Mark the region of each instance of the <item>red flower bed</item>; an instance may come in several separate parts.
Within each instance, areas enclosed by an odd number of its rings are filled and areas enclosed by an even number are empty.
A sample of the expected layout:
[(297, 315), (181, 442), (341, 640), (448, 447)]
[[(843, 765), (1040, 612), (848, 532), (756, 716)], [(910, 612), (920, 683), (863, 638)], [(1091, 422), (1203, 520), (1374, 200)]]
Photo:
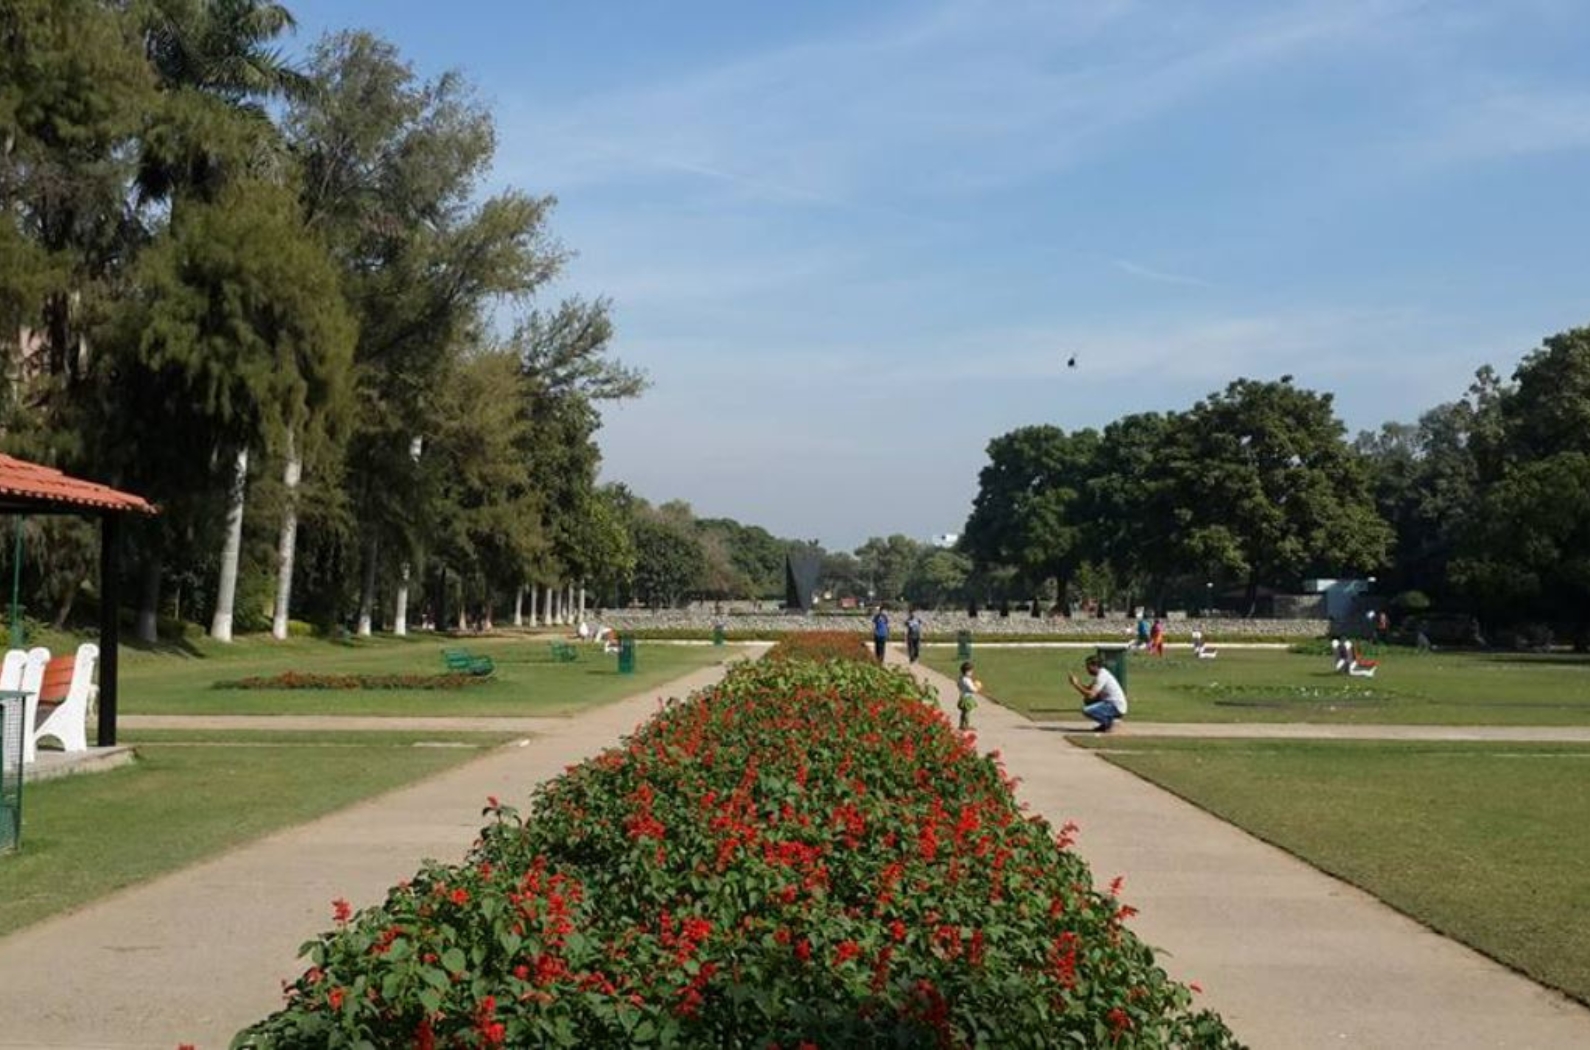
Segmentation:
[(622, 746), (572, 769), (539, 790), (529, 821), (490, 800), (492, 820), (465, 864), (431, 867), (390, 893), (384, 905), (351, 915), (339, 901), (338, 927), (309, 947), (313, 967), (289, 990), (287, 1006), (240, 1037), (242, 1047), (423, 1046), (1032, 1047), (1086, 1045), (1223, 1047), (1237, 1045), (1216, 1015), (1192, 1010), (1190, 990), (1169, 980), (1124, 922), (1133, 909), (1093, 885), (1087, 866), (1068, 847), (1072, 827), (1056, 832), (1020, 811), (996, 759), (978, 755), (970, 738), (956, 734), (909, 677), (867, 664), (777, 660), (738, 668), (719, 686), (661, 712)]
[(795, 659), (817, 661), (834, 661), (873, 662), (864, 645), (864, 637), (856, 632), (826, 631), (792, 632), (781, 638), (767, 654), (767, 658), (777, 660)]
[(271, 676), (256, 676), (233, 680), (216, 682), (213, 688), (245, 690), (424, 690), (457, 689), (487, 682), (490, 678), (465, 674), (323, 674), (297, 672), (285, 672)]

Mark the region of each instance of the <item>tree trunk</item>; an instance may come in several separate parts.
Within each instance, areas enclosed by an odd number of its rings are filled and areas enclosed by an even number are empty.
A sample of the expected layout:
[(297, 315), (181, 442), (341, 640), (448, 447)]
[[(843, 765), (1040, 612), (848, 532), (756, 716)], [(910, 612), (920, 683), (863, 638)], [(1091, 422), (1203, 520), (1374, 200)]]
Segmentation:
[(571, 625), (574, 621), (574, 590), (572, 582), (565, 585), (563, 603), (564, 618), (563, 622)]
[(140, 641), (154, 645), (158, 640), (158, 609), (162, 572), (162, 558), (152, 553), (147, 555), (142, 566), (142, 581), (140, 601), (135, 623), (135, 634)]
[(285, 506), (278, 547), (278, 577), (272, 621), (272, 636), (278, 640), (285, 640), (290, 632), (288, 626), (294, 567), (298, 518), (296, 502), (302, 471), (302, 462), (298, 454), (293, 433), (290, 427), (286, 435), (286, 461), (283, 478), (286, 493)]
[(230, 643), (233, 639), (233, 623), (238, 569), (241, 547), (248, 465), (248, 450), (245, 446), (237, 454), (236, 469), (227, 516), (225, 537), (221, 557), (216, 607), (213, 616), (210, 634), (215, 640)]
[(553, 606), (553, 594), (554, 588), (548, 584), (543, 591), (543, 621), (546, 626), (552, 626), (554, 623)]
[(377, 539), (372, 535), (365, 543), (365, 558), (356, 634), (362, 637), (368, 637), (372, 634), (377, 572), (378, 546)]
[(1246, 585), (1246, 601), (1247, 609), (1245, 617), (1251, 619), (1256, 615), (1257, 607), (1257, 596), (1258, 584), (1256, 576), (1251, 575)]
[(538, 586), (532, 582), (528, 587), (528, 626), (535, 627), (540, 623), (538, 600)]
[(58, 631), (63, 630), (74, 605), (77, 594), (85, 581), (81, 578), (76, 578), (66, 590), (52, 623), (53, 629)]
[(523, 612), (523, 605), (525, 594), (525, 585), (519, 584), (516, 589), (512, 623), (514, 627), (520, 627), (524, 626)]
[(393, 624), (393, 635), (402, 637), (407, 635), (407, 613), (409, 597), (409, 583), (411, 570), (409, 565), (406, 561), (401, 567), (399, 584), (396, 591)]
[(577, 622), (584, 622), (586, 618), (586, 589), (583, 583), (578, 587)]

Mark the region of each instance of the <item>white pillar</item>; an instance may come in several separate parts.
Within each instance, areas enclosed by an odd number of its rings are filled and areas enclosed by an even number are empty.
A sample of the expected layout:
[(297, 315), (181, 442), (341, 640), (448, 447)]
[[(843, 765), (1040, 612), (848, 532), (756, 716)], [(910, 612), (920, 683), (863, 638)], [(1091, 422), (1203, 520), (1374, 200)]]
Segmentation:
[(410, 566), (406, 562), (401, 565), (400, 580), (396, 591), (393, 627), (393, 635), (401, 637), (407, 635), (407, 614), (409, 595)]
[(579, 586), (578, 593), (578, 610), (577, 617), (580, 622), (586, 621), (586, 589), (583, 583)]
[(531, 583), (528, 588), (528, 592), (529, 626), (534, 627), (540, 623), (538, 600), (538, 588), (536, 584)]
[(248, 465), (248, 451), (246, 447), (238, 451), (227, 515), (218, 585), (217, 600), (212, 620), (211, 637), (222, 642), (232, 642), (236, 582), (240, 555)]
[(523, 601), (525, 593), (525, 587), (521, 583), (516, 589), (513, 616), (513, 626), (520, 627), (524, 626), (523, 617)]
[(565, 585), (564, 594), (564, 623), (574, 623), (574, 587), (572, 582)]
[(278, 543), (278, 576), (272, 623), (272, 636), (278, 640), (285, 640), (289, 633), (290, 598), (293, 579), (298, 518), (296, 500), (302, 473), (302, 463), (297, 455), (293, 431), (289, 426), (285, 436), (285, 450), (286, 460), (283, 479), (286, 492), (286, 504)]
[(543, 596), (543, 621), (545, 625), (550, 626), (554, 625), (553, 602), (553, 597), (554, 589), (549, 585), (544, 589)]
[(361, 637), (370, 637), (373, 629), (373, 615), (375, 598), (378, 546), (376, 538), (372, 535), (366, 544), (366, 552), (356, 630), (356, 634)]

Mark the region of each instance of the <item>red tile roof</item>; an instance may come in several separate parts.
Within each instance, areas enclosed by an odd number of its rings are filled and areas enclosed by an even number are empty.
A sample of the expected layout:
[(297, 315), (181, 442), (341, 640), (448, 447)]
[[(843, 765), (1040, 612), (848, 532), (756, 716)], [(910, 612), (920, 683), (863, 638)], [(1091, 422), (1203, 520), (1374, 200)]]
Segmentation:
[(157, 513), (156, 509), (141, 497), (116, 490), (107, 486), (69, 476), (58, 470), (22, 460), (0, 453), (0, 503), (16, 500), (148, 514)]

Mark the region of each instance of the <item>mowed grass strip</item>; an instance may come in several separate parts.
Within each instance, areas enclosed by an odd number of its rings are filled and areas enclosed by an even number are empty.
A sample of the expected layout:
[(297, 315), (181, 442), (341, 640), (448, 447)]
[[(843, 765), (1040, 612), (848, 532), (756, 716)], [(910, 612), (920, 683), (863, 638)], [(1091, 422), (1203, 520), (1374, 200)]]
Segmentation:
[(1104, 757), (1368, 892), (1418, 920), (1586, 1003), (1590, 1000), (1590, 835), (1590, 745), (1156, 739), (1110, 737), (1080, 741), (1101, 751)]
[[(1590, 725), (1590, 657), (1567, 654), (1419, 653), (1405, 649), (1387, 650), (1375, 678), (1355, 678), (1333, 672), (1329, 657), (1270, 650), (1226, 649), (1214, 660), (1196, 660), (1189, 652), (1173, 650), (1164, 657), (1129, 655), (1127, 686), (1131, 722), (1291, 722), (1377, 724), (1528, 725)], [(1082, 677), (1086, 651), (1075, 649), (981, 649), (973, 648), (977, 674), (990, 698), (1037, 721), (1078, 720), (1079, 699), (1064, 678), (1071, 671)], [(923, 659), (937, 671), (956, 677), (959, 663), (949, 652), (929, 650)]]
[[(24, 785), (22, 849), (0, 859), (0, 935), (83, 905), (111, 892), (190, 865), (288, 826), (299, 824), (478, 757), (513, 735), (343, 734), (292, 735), (278, 734), (255, 739), (243, 734), (194, 734), (179, 742), (138, 742), (139, 761), (127, 768)], [(420, 746), (433, 741), (451, 746)]]
[[(337, 641), (248, 637), (228, 647), (200, 641), (190, 649), (126, 653), (121, 674), (121, 709), (124, 714), (447, 716), (563, 716), (655, 688), (695, 670), (744, 655), (743, 648), (639, 644), (636, 672), (619, 675), (615, 657), (588, 643), (578, 646), (579, 659), (565, 664), (554, 661), (546, 638), (522, 637), (454, 641), (433, 637), (404, 639), (384, 638)], [(440, 674), (445, 670), (440, 653), (446, 647), (492, 657), (497, 669), (490, 681), (452, 690), (354, 689), (307, 690), (247, 690), (214, 688), (217, 682), (292, 672), (335, 674)]]

